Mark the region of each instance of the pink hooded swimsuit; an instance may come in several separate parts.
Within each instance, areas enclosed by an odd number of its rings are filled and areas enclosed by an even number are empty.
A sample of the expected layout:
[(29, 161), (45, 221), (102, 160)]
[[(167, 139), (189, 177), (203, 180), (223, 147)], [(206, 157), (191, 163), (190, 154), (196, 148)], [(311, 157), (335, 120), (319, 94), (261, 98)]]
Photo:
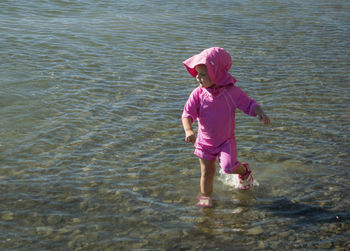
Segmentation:
[(237, 80), (228, 72), (231, 67), (232, 63), (230, 54), (223, 49), (218, 47), (214, 47), (205, 50), (198, 54), (184, 61), (183, 63), (190, 74), (194, 77), (197, 75), (196, 66), (203, 64), (207, 67), (209, 77), (216, 88), (202, 88), (200, 86), (193, 90), (184, 107), (182, 118), (189, 117), (193, 121), (198, 120), (198, 130), (194, 154), (201, 158), (214, 161), (218, 156), (220, 165), (225, 173), (232, 173), (238, 166), (235, 136), (235, 113), (236, 107), (249, 115), (255, 116), (254, 110), (259, 103), (252, 99), (238, 87), (234, 85)]

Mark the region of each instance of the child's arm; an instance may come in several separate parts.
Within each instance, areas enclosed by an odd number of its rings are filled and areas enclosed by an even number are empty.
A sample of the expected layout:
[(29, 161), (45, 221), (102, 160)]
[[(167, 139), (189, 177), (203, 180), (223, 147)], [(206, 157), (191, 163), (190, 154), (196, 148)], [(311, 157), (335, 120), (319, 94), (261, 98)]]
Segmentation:
[(188, 144), (190, 142), (195, 144), (196, 138), (195, 134), (192, 128), (192, 119), (190, 117), (186, 117), (182, 119), (182, 122), (186, 136), (185, 135), (185, 140)]
[(236, 102), (237, 109), (238, 108), (247, 114), (251, 116), (257, 116), (259, 120), (263, 122), (266, 125), (270, 125), (270, 120), (261, 107), (254, 99), (252, 99), (238, 87), (236, 87), (236, 86), (232, 88), (232, 94), (231, 94), (234, 99), (234, 100), (238, 100)]
[(268, 117), (260, 106), (259, 104), (258, 107), (257, 105), (254, 111), (260, 121), (261, 121), (266, 125), (270, 125), (270, 121), (269, 117)]

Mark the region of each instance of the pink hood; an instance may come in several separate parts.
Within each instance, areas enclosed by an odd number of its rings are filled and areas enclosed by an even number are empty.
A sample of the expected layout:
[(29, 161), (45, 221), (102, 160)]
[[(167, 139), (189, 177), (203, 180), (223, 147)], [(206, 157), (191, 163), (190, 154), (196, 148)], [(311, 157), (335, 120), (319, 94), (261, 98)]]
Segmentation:
[(223, 86), (230, 84), (234, 84), (237, 80), (228, 72), (232, 65), (231, 55), (222, 48), (218, 47), (213, 47), (204, 50), (200, 53), (193, 56), (183, 62), (183, 63), (190, 74), (195, 78), (197, 74), (196, 67), (201, 64), (206, 65), (208, 72), (210, 78), (213, 84)]

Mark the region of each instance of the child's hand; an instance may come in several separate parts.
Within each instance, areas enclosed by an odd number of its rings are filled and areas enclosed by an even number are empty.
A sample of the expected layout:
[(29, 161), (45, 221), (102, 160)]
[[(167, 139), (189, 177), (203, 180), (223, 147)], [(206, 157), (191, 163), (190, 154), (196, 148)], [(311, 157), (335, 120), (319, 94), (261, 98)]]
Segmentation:
[(258, 119), (264, 123), (264, 125), (270, 125), (270, 120), (268, 116), (264, 113), (258, 115)]
[(194, 130), (186, 130), (185, 133), (186, 133), (185, 142), (190, 143), (190, 142), (194, 144), (196, 140), (196, 137), (194, 132), (192, 131)]
[(258, 119), (264, 123), (264, 125), (270, 125), (270, 121), (269, 117), (268, 117), (260, 106), (257, 106), (255, 110), (256, 116), (257, 114)]

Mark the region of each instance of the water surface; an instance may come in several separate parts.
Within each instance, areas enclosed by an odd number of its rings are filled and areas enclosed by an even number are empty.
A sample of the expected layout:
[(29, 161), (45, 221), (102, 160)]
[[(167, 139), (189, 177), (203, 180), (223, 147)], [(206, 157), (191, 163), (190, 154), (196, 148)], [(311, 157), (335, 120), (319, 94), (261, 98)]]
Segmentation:
[[(350, 5), (348, 1), (288, 1), (284, 0), (258, 1), (90, 1), (21, 1), (0, 3), (0, 167), (0, 249), (5, 250), (107, 250), (140, 249), (170, 250), (175, 249), (231, 249), (306, 250), (328, 249), (346, 250), (350, 248), (349, 175), (349, 155)], [(231, 53), (233, 61), (231, 72), (238, 80), (237, 85), (262, 104), (272, 121), (271, 127), (264, 127), (255, 119), (241, 113), (237, 115), (237, 136), (239, 159), (250, 163), (259, 186), (248, 192), (237, 192), (219, 171), (215, 182), (216, 208), (201, 210), (195, 206), (199, 186), (200, 169), (191, 145), (185, 144), (180, 119), (184, 103), (196, 83), (185, 70), (180, 62), (201, 50), (212, 46), (222, 46)]]

